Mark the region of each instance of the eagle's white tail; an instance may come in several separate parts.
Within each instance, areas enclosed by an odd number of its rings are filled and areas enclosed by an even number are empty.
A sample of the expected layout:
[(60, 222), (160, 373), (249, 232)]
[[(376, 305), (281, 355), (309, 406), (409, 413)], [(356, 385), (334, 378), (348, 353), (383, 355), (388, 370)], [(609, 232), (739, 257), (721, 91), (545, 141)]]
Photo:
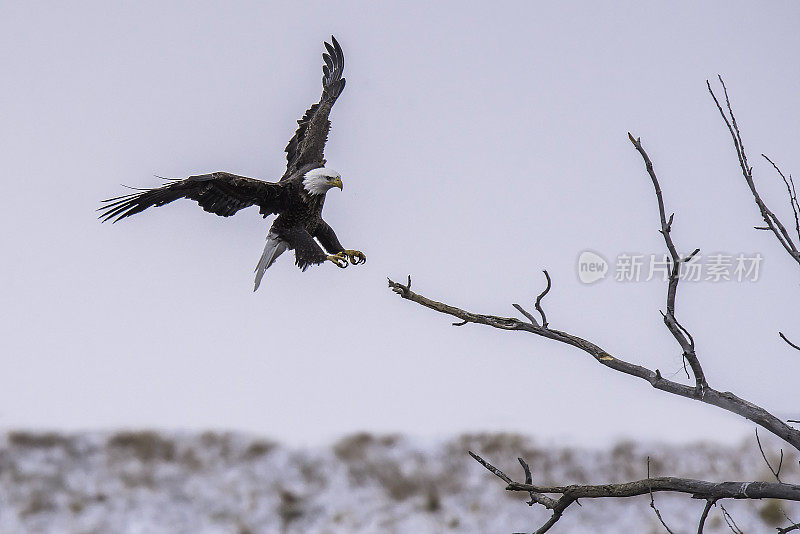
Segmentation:
[(256, 274), (254, 288), (254, 292), (259, 288), (262, 278), (265, 272), (274, 262), (287, 248), (287, 243), (279, 238), (276, 233), (270, 231), (268, 235), (264, 250), (255, 270)]

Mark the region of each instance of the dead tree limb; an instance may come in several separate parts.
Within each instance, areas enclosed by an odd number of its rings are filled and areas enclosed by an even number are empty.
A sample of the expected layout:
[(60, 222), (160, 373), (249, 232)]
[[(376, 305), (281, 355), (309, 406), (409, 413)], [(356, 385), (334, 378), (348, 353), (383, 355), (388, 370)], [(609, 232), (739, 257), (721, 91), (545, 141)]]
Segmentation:
[(771, 498), (800, 501), (800, 485), (774, 482), (746, 482), (742, 481), (716, 482), (673, 477), (655, 477), (642, 479), (637, 481), (614, 484), (590, 485), (542, 486), (514, 481), (501, 470), (493, 466), (474, 452), (469, 453), (495, 475), (507, 482), (509, 491), (534, 492), (542, 494), (554, 494), (569, 495), (575, 499), (586, 498), (629, 497), (649, 494), (651, 490), (655, 492), (674, 492), (690, 494), (693, 498), (700, 499), (718, 498), (723, 499), (760, 499)]
[[(707, 87), (731, 135), (742, 172), (744, 178), (754, 198), (755, 203), (759, 209), (768, 229), (773, 233), (780, 244), (795, 261), (800, 265), (800, 253), (785, 225), (765, 203), (757, 190), (753, 176), (753, 167), (749, 164), (739, 129), (730, 102), (725, 84), (721, 76), (718, 77), (724, 93), (727, 111), (727, 115), (716, 95), (712, 89), (709, 81), (707, 81)], [(798, 210), (796, 195), (792, 195), (793, 181), (790, 190), (790, 202), (796, 217), (800, 217)], [(800, 239), (800, 219), (796, 218), (797, 223), (798, 239)], [(783, 178), (783, 173), (773, 164)]]
[[(718, 482), (672, 477), (657, 477), (622, 483), (595, 485), (580, 484), (561, 486), (541, 486), (526, 482), (516, 482), (508, 475), (472, 451), (468, 451), (470, 455), (488, 470), (507, 484), (505, 490), (510, 491), (532, 493), (545, 498), (539, 504), (552, 511), (552, 515), (544, 525), (537, 530), (535, 534), (544, 534), (560, 519), (567, 507), (580, 499), (609, 498), (624, 498), (652, 494), (656, 492), (667, 492), (688, 494), (695, 499), (702, 499), (707, 501), (700, 523), (698, 532), (702, 534), (702, 529), (709, 510), (713, 504), (722, 499), (759, 499), (770, 498), (800, 501), (800, 485), (771, 482), (746, 482), (740, 481)], [(548, 498), (547, 495), (560, 495), (559, 499)]]
[[(664, 323), (682, 350), (684, 359), (692, 370), (694, 385), (690, 386), (664, 378), (658, 369), (652, 370), (612, 355), (598, 345), (576, 335), (550, 327), (540, 302), (553, 286), (550, 276), (545, 270), (546, 286), (536, 299), (535, 307), (541, 318), (541, 322), (517, 303), (512, 305), (528, 320), (470, 312), (457, 307), (430, 299), (411, 290), (411, 275), (405, 285), (388, 279), (389, 287), (402, 298), (459, 319), (454, 325), (481, 324), (504, 330), (524, 331), (578, 348), (609, 369), (645, 380), (656, 389), (716, 406), (750, 420), (783, 440), (800, 452), (800, 431), (789, 426), (765, 409), (730, 392), (722, 392), (709, 385), (696, 351), (693, 336), (676, 318), (676, 300), (681, 264), (689, 261), (699, 252), (698, 248), (684, 258), (679, 254), (671, 236), (674, 213), (667, 216), (662, 192), (653, 164), (640, 139), (628, 133), (629, 139), (641, 157), (654, 188), (660, 222), (660, 230), (670, 258)], [(547, 532), (562, 516), (565, 510), (580, 498), (628, 497), (650, 493), (652, 507), (664, 527), (669, 530), (653, 501), (653, 492), (664, 491), (690, 494), (694, 498), (707, 500), (696, 531), (702, 534), (706, 519), (712, 506), (722, 499), (753, 499), (770, 498), (800, 501), (800, 485), (783, 483), (780, 478), (781, 461), (775, 469), (767, 459), (756, 433), (756, 438), (763, 457), (778, 482), (716, 482), (670, 477), (649, 478), (643, 480), (618, 484), (554, 486), (540, 486), (533, 483), (530, 469), (523, 459), (519, 459), (525, 474), (525, 483), (517, 482), (470, 450), (470, 455), (488, 470), (505, 482), (507, 490), (527, 492), (531, 498), (529, 505), (538, 504), (553, 512), (548, 521), (537, 530), (536, 534)], [(800, 263), (800, 254), (792, 237), (778, 218), (765, 204), (756, 189), (739, 130), (730, 103), (724, 83), (720, 77), (730, 118), (726, 114), (708, 82), (708, 88), (731, 134), (744, 177), (766, 224), (793, 259)], [(797, 232), (800, 240), (800, 212), (793, 180), (787, 177), (773, 164), (788, 190)], [(730, 528), (735, 531), (738, 527), (725, 509), (720, 506)], [(778, 530), (785, 533), (796, 529), (799, 525), (791, 525)], [(781, 338), (796, 349), (800, 348), (780, 333)], [(561, 495), (556, 499), (547, 495)]]
[[(724, 93), (727, 111), (727, 115), (707, 79), (707, 87), (731, 135), (742, 173), (765, 222), (766, 227), (755, 227), (756, 229), (767, 230), (771, 231), (781, 245), (796, 262), (800, 265), (800, 251), (794, 241), (793, 237), (782, 222), (763, 200), (757, 190), (753, 176), (753, 167), (749, 165), (741, 136), (729, 98), (727, 89), (721, 76), (718, 77)], [(787, 177), (773, 160), (762, 153), (762, 157), (769, 162), (781, 178), (785, 185), (795, 224), (795, 236), (800, 244), (800, 207), (794, 182), (791, 175)], [(789, 346), (800, 351), (800, 346), (792, 342), (781, 332), (780, 336)]]
[(716, 406), (750, 420), (784, 440), (800, 451), (800, 431), (792, 428), (766, 410), (730, 392), (721, 392), (707, 385), (702, 394), (697, 388), (678, 383), (663, 377), (658, 369), (652, 370), (640, 365), (629, 362), (612, 355), (601, 347), (578, 336), (548, 327), (547, 328), (511, 317), (505, 317), (469, 312), (451, 305), (433, 300), (410, 290), (408, 286), (388, 279), (388, 283), (390, 288), (401, 297), (443, 314), (450, 315), (465, 323), (481, 324), (504, 330), (524, 331), (578, 348), (591, 356), (600, 364), (612, 370), (642, 379), (650, 383), (652, 387), (670, 393)]
[(640, 138), (636, 138), (629, 132), (628, 137), (644, 161), (647, 172), (653, 184), (658, 204), (658, 208), (661, 224), (660, 232), (664, 239), (671, 258), (666, 305), (666, 310), (663, 314), (665, 324), (682, 349), (684, 359), (689, 363), (695, 378), (695, 387), (701, 397), (708, 386), (703, 370), (695, 351), (694, 340), (687, 330), (680, 325), (675, 317), (675, 302), (680, 275), (680, 265), (691, 260), (700, 250), (696, 249), (686, 257), (682, 258), (677, 251), (671, 236), (671, 231), (674, 218), (674, 212), (667, 220), (662, 192), (651, 160), (642, 145)]

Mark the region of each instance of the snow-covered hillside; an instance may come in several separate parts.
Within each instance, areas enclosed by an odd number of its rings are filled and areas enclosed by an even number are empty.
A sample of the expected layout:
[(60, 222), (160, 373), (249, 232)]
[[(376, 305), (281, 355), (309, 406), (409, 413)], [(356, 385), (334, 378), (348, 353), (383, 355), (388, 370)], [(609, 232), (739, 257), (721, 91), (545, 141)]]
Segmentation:
[[(675, 446), (620, 443), (609, 450), (546, 448), (522, 436), (503, 434), (469, 435), (438, 443), (422, 443), (396, 436), (351, 435), (328, 448), (299, 450), (245, 435), (136, 432), (73, 434), (12, 432), (0, 438), (0, 533), (235, 533), (493, 533), (532, 532), (547, 518), (546, 510), (525, 505), (525, 495), (505, 493), (503, 483), (466, 455), (471, 449), (513, 476), (523, 478), (516, 456), (527, 458), (537, 483), (598, 483), (646, 478), (646, 456), (651, 456), (651, 476), (668, 475), (726, 480), (772, 480), (753, 439), (733, 449), (706, 444)], [(582, 501), (582, 506), (572, 506), (551, 533), (664, 532), (645, 496), (624, 500)], [(775, 521), (785, 525), (784, 511), (798, 522), (800, 506), (781, 508), (774, 502), (727, 502), (723, 503), (743, 532), (774, 532)], [(673, 532), (693, 532), (704, 503), (682, 496), (656, 494), (656, 504)], [(718, 506), (711, 513), (705, 532), (730, 532)], [(798, 482), (798, 458), (788, 453), (784, 459), (787, 481)]]

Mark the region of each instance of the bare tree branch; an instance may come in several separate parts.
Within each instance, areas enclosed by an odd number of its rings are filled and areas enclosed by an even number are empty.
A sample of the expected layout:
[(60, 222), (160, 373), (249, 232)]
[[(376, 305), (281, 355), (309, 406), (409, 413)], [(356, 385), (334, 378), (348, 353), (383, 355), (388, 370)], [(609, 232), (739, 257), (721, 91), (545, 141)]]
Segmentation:
[[(665, 324), (682, 349), (684, 358), (688, 361), (695, 378), (694, 388), (663, 378), (658, 370), (652, 371), (646, 368), (614, 357), (598, 346), (580, 337), (545, 326), (546, 318), (539, 304), (541, 300), (551, 289), (551, 279), (545, 271), (548, 283), (546, 288), (537, 299), (537, 308), (541, 313), (544, 324), (540, 326), (519, 305), (515, 305), (531, 322), (525, 323), (513, 318), (471, 313), (453, 306), (432, 300), (411, 291), (411, 278), (409, 274), (407, 286), (389, 280), (389, 286), (402, 297), (439, 312), (455, 316), (461, 320), (460, 325), (472, 322), (506, 330), (523, 330), (576, 347), (590, 354), (600, 363), (617, 371), (646, 380), (657, 389), (717, 406), (746, 418), (765, 428), (800, 450), (800, 431), (793, 429), (764, 409), (729, 392), (719, 392), (708, 385), (700, 362), (695, 352), (694, 340), (685, 328), (675, 319), (675, 301), (680, 274), (680, 264), (691, 258), (697, 251), (682, 259), (670, 235), (674, 214), (667, 218), (662, 193), (652, 162), (639, 139), (628, 133), (628, 137), (644, 161), (647, 172), (654, 186), (661, 224), (661, 232), (672, 260), (667, 293), (666, 311), (663, 316)], [(739, 148), (738, 129), (734, 122), (729, 126)], [(739, 154), (746, 168), (746, 157), (742, 149)]]
[[(514, 482), (509, 476), (474, 452), (468, 451), (471, 456), (493, 474), (507, 483), (506, 491), (533, 492), (541, 494), (556, 494), (569, 497), (573, 500), (582, 499), (631, 497), (650, 494), (652, 492), (672, 492), (688, 494), (697, 499), (759, 499), (770, 498), (800, 501), (800, 485), (772, 482), (744, 482), (740, 481), (716, 482), (674, 477), (654, 477), (631, 482), (613, 484), (591, 485), (578, 484), (562, 486), (541, 486), (529, 483)], [(551, 500), (551, 504), (559, 502)]]
[[(572, 498), (564, 493), (558, 501), (548, 497), (541, 492), (531, 490), (527, 490), (531, 498), (529, 505), (536, 503), (543, 505), (544, 507), (553, 511), (552, 515), (545, 524), (536, 531), (535, 534), (543, 534), (549, 530), (562, 516), (565, 509), (573, 503), (577, 501), (578, 497)], [(472, 451), (467, 451), (471, 456), (493, 474), (508, 484), (507, 489), (515, 482), (502, 471), (494, 466)], [(521, 458), (518, 459), (523, 468), (526, 476), (526, 484), (531, 484), (531, 475), (530, 470), (526, 462)]]
[[(800, 452), (800, 430), (794, 429), (763, 408), (730, 392), (722, 392), (710, 386), (696, 352), (694, 337), (676, 318), (676, 299), (682, 264), (688, 262), (698, 253), (699, 249), (684, 257), (679, 254), (671, 234), (675, 213), (667, 215), (663, 195), (653, 164), (640, 139), (628, 133), (629, 139), (641, 157), (654, 188), (660, 222), (660, 232), (667, 247), (669, 271), (665, 310), (662, 314), (665, 325), (682, 350), (685, 370), (688, 363), (694, 379), (693, 387), (663, 377), (658, 369), (652, 370), (614, 356), (596, 344), (571, 333), (551, 328), (540, 302), (552, 288), (552, 280), (545, 269), (546, 287), (536, 298), (534, 306), (541, 317), (541, 321), (518, 304), (512, 304), (527, 320), (470, 312), (457, 307), (430, 299), (411, 290), (411, 275), (405, 285), (388, 279), (389, 287), (401, 297), (433, 310), (459, 319), (454, 325), (461, 326), (471, 323), (487, 325), (498, 329), (523, 331), (575, 347), (590, 355), (600, 364), (608, 368), (646, 381), (659, 390), (716, 406), (750, 420), (784, 440)], [(671, 532), (655, 504), (654, 492), (663, 491), (687, 494), (706, 501), (697, 529), (698, 534), (702, 534), (710, 509), (722, 499), (756, 499), (769, 498), (800, 501), (800, 485), (783, 483), (780, 477), (783, 460), (783, 449), (776, 469), (768, 460), (756, 430), (756, 440), (762, 456), (777, 482), (717, 482), (671, 477), (650, 478), (650, 460), (648, 456), (646, 479), (631, 482), (596, 485), (541, 486), (534, 483), (530, 467), (522, 458), (518, 459), (525, 476), (525, 482), (517, 482), (474, 452), (468, 453), (485, 468), (506, 483), (506, 490), (525, 492), (530, 495), (529, 505), (539, 504), (552, 512), (551, 516), (535, 533), (543, 534), (556, 524), (570, 505), (582, 498), (621, 498), (649, 494), (651, 507), (667, 532)], [(762, 229), (770, 230), (790, 255), (800, 264), (800, 254), (792, 237), (778, 218), (765, 204), (756, 189), (739, 130), (723, 80), (719, 77), (725, 96), (727, 115), (707, 81), (708, 89), (731, 135), (743, 175), (766, 224)], [(791, 175), (787, 178), (772, 160), (765, 156), (785, 182), (795, 220), (795, 229), (800, 240), (800, 205)], [(741, 531), (727, 510), (720, 504), (724, 519), (734, 533)], [(781, 534), (800, 528), (800, 523), (777, 529)], [(781, 339), (796, 349), (800, 349), (781, 332)]]
[(741, 137), (722, 76), (718, 76), (724, 92), (728, 114), (726, 114), (712, 89), (709, 81), (707, 81), (707, 87), (732, 137), (744, 178), (767, 226), (773, 233), (779, 242), (795, 261), (800, 265), (800, 254), (790, 235), (780, 220), (767, 206), (762, 199), (756, 188), (752, 173), (752, 169), (749, 165)]
[[(718, 77), (724, 93), (728, 114), (727, 116), (707, 79), (707, 87), (732, 137), (744, 178), (767, 225), (766, 227), (755, 227), (756, 229), (772, 231), (779, 242), (795, 261), (800, 265), (800, 252), (786, 228), (780, 220), (767, 206), (762, 199), (756, 188), (752, 173), (753, 169), (748, 163), (740, 132), (730, 102), (725, 84), (721, 76)], [(781, 177), (787, 189), (790, 206), (794, 216), (797, 239), (800, 240), (800, 205), (791, 175), (787, 178), (776, 164), (762, 152), (763, 157), (771, 164)], [(794, 348), (800, 350), (798, 346), (790, 342), (781, 332), (780, 337)]]
[(573, 334), (551, 328), (545, 328), (513, 318), (473, 313), (447, 304), (432, 300), (409, 289), (409, 285), (400, 284), (389, 279), (388, 283), (390, 288), (401, 297), (443, 314), (450, 315), (469, 323), (481, 324), (504, 330), (517, 330), (527, 332), (578, 348), (590, 355), (600, 364), (610, 369), (645, 380), (656, 389), (716, 406), (751, 420), (787, 442), (800, 451), (800, 430), (793, 429), (764, 409), (729, 392), (721, 392), (710, 387), (706, 387), (703, 395), (695, 388), (664, 378), (658, 369), (654, 371), (642, 366), (628, 362), (612, 355), (597, 345)]
[(534, 492), (546, 494), (568, 494), (576, 498), (630, 497), (647, 494), (651, 491), (658, 492), (673, 492), (691, 494), (693, 498), (704, 499), (712, 498), (755, 499), (772, 498), (796, 501), (800, 500), (800, 485), (783, 483), (754, 481), (750, 482), (717, 482), (671, 477), (653, 477), (655, 478), (617, 484), (553, 486), (551, 487), (520, 483), (510, 483), (506, 489), (513, 491)]
[(667, 248), (672, 260), (670, 270), (667, 294), (666, 311), (663, 315), (665, 324), (683, 350), (683, 356), (690, 366), (695, 378), (695, 386), (701, 396), (708, 385), (702, 367), (695, 353), (694, 341), (686, 329), (679, 324), (675, 316), (675, 302), (680, 275), (680, 265), (695, 256), (699, 252), (698, 248), (685, 258), (680, 258), (671, 236), (671, 229), (674, 218), (674, 212), (667, 220), (662, 193), (652, 162), (642, 145), (640, 138), (636, 138), (629, 132), (628, 137), (645, 162), (647, 172), (653, 184), (658, 204), (658, 208), (661, 224), (660, 232), (664, 238)]

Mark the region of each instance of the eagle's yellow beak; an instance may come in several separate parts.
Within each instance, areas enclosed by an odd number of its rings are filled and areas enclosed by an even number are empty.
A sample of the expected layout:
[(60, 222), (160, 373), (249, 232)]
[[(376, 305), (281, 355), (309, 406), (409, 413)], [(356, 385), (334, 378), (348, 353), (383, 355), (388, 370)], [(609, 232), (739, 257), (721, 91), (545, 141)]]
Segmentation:
[(339, 187), (341, 191), (342, 189), (343, 191), (343, 185), (342, 181), (340, 177), (336, 177), (333, 182), (333, 186)]

